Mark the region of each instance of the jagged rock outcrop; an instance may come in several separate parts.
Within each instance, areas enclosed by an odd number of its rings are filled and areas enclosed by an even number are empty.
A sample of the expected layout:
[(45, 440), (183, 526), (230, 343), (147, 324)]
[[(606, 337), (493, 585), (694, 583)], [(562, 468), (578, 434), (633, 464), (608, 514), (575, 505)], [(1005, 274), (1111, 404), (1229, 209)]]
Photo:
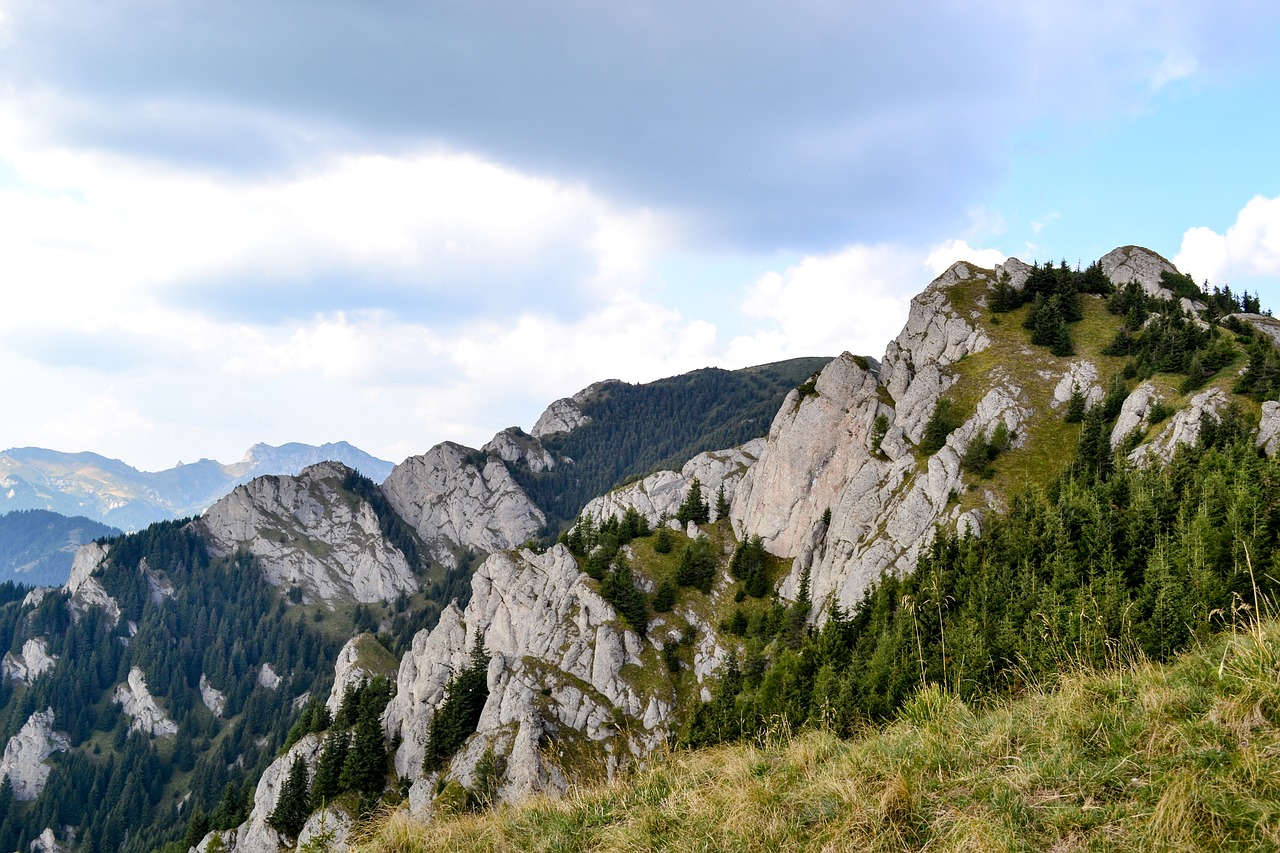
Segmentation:
[[(937, 524), (946, 517), (952, 496), (963, 488), (959, 461), (970, 441), (980, 433), (989, 436), (1000, 422), (1015, 436), (1030, 413), (1022, 402), (1022, 389), (998, 368), (991, 375), (992, 384), (969, 417), (934, 455), (918, 462), (914, 452), (938, 399), (955, 381), (948, 368), (965, 356), (984, 350), (991, 343), (984, 332), (949, 303), (949, 287), (968, 280), (990, 281), (990, 274), (957, 263), (913, 300), (906, 328), (888, 347), (877, 377), (862, 360), (847, 353), (827, 366), (815, 382), (816, 395), (790, 394), (774, 421), (758, 462), (745, 475), (733, 502), (731, 517), (739, 537), (758, 535), (773, 554), (795, 558), (792, 571), (779, 592), (793, 598), (804, 572), (809, 572), (812, 598), (821, 605), (835, 600), (847, 608), (860, 600), (864, 590), (887, 569), (908, 572)], [(872, 446), (877, 416), (883, 416), (888, 425), (878, 450)], [(830, 509), (830, 527), (822, 521)]]
[(425, 454), (407, 459), (392, 472), (382, 486), (388, 501), (399, 515), (411, 524), (430, 549), (432, 558), (448, 567), (456, 565), (453, 549), (468, 548), (487, 553), (514, 547), (534, 538), (546, 520), (543, 513), (514, 480), (505, 463), (451, 442), (438, 445)]
[(267, 689), (274, 690), (278, 688), (282, 680), (281, 676), (277, 673), (272, 665), (268, 662), (262, 664), (259, 670), (257, 679), (259, 684)]
[(77, 618), (90, 608), (97, 608), (103, 611), (112, 625), (118, 624), (121, 613), (118, 603), (112, 598), (94, 575), (108, 557), (109, 545), (94, 543), (81, 546), (75, 553), (70, 577), (64, 588), (71, 596), (68, 606), (71, 610), (73, 617)]
[(297, 849), (302, 850), (310, 848), (333, 853), (343, 853), (350, 848), (349, 841), (354, 822), (351, 816), (340, 808), (324, 808), (317, 811), (310, 816), (299, 833), (297, 841)]
[(46, 827), (39, 836), (32, 840), (28, 848), (29, 853), (62, 853), (63, 848), (58, 843), (54, 832), (52, 828)]
[(144, 733), (152, 737), (157, 737), (176, 734), (178, 727), (167, 715), (149, 692), (144, 674), (140, 668), (135, 666), (131, 668), (126, 682), (118, 686), (112, 695), (112, 701), (121, 706), (124, 713), (131, 718), (130, 730)]
[(395, 679), (398, 662), (378, 641), (372, 634), (365, 633), (352, 638), (345, 643), (338, 656), (334, 668), (335, 674), (333, 684), (326, 705), (331, 715), (336, 717), (348, 686), (355, 686), (380, 676)]
[(1220, 388), (1210, 388), (1195, 395), (1150, 442), (1142, 444), (1129, 454), (1129, 460), (1141, 465), (1170, 461), (1179, 445), (1193, 445), (1198, 440), (1202, 426), (1207, 416), (1215, 416), (1227, 404), (1227, 396)]
[(225, 853), (276, 853), (283, 848), (281, 835), (266, 822), (275, 808), (295, 757), (300, 756), (308, 768), (308, 778), (313, 778), (322, 746), (322, 738), (314, 733), (302, 737), (288, 752), (274, 760), (263, 773), (255, 791), (252, 810), (246, 821), (233, 830), (206, 835), (197, 848), (200, 853), (207, 853), (212, 837), (216, 834), (222, 839)]
[(340, 487), (350, 469), (339, 463), (323, 463), (309, 467), (297, 476), (264, 476), (238, 488), (212, 506), (196, 523), (207, 534), (212, 552), (228, 556), (243, 547), (256, 557), (268, 581), (277, 587), (300, 590), (303, 601), (390, 601), (401, 593), (415, 592), (419, 585), (403, 553), (384, 539), (373, 506)]
[(1172, 299), (1174, 294), (1162, 285), (1161, 274), (1165, 272), (1176, 273), (1176, 268), (1168, 261), (1156, 253), (1144, 248), (1135, 246), (1125, 246), (1113, 250), (1102, 257), (1099, 262), (1102, 270), (1117, 287), (1122, 287), (1132, 281), (1137, 281), (1148, 296), (1164, 299)]
[(32, 714), (17, 734), (10, 738), (0, 759), (0, 778), (8, 777), (12, 786), (15, 799), (21, 801), (29, 801), (38, 797), (44, 790), (51, 768), (45, 761), (56, 752), (65, 751), (70, 747), (67, 734), (54, 730), (55, 718), (54, 711), (50, 708)]
[(1144, 381), (1126, 398), (1113, 427), (1110, 437), (1110, 445), (1114, 450), (1134, 431), (1141, 430), (1148, 417), (1152, 404), (1159, 398), (1155, 386), (1149, 381)]
[[(618, 614), (591, 586), (564, 545), (557, 545), (543, 554), (499, 552), (490, 556), (474, 575), (472, 597), (464, 613), (451, 604), (432, 631), (418, 633), (399, 670), (397, 695), (391, 700), (384, 719), (390, 736), (403, 740), (395, 756), (396, 773), (418, 779), (410, 799), (421, 811), (433, 790), (419, 777), (431, 720), (451, 678), (469, 662), (473, 639), (479, 631), (491, 656), (487, 677), (489, 695), (474, 738), (453, 760), (447, 773), (467, 787), (474, 784), (475, 766), (487, 746), (507, 758), (507, 772), (499, 794), (510, 800), (538, 790), (563, 790), (568, 779), (539, 746), (540, 742), (567, 744), (596, 753), (606, 770), (647, 751), (665, 738), (673, 697), (660, 688), (641, 689), (635, 682), (661, 684), (664, 679), (638, 678), (644, 671), (661, 667), (653, 647), (619, 621)], [(619, 719), (639, 720), (641, 725), (618, 727)]]
[(1030, 276), (1034, 268), (1015, 257), (1010, 257), (1002, 264), (998, 265), (993, 269), (997, 278), (1002, 275), (1007, 273), (1010, 279), (1010, 283), (1016, 290), (1021, 290)]
[(608, 386), (619, 382), (619, 380), (605, 380), (591, 385), (568, 398), (562, 398), (551, 403), (538, 419), (530, 432), (533, 437), (539, 439), (552, 435), (570, 432), (592, 421), (581, 408), (583, 404)]
[(1071, 399), (1073, 390), (1078, 389), (1088, 405), (1095, 405), (1103, 399), (1104, 391), (1098, 380), (1097, 366), (1092, 362), (1085, 359), (1081, 359), (1072, 362), (1064, 373), (1054, 389), (1051, 404), (1055, 409), (1064, 405)]
[(1257, 446), (1263, 450), (1268, 457), (1274, 457), (1280, 448), (1280, 402), (1274, 401), (1263, 402), (1257, 442)]
[(1280, 319), (1268, 315), (1245, 313), (1237, 313), (1231, 316), (1251, 326), (1257, 331), (1269, 337), (1275, 345), (1280, 346)]
[(49, 654), (47, 642), (42, 636), (26, 640), (20, 654), (6, 653), (0, 666), (3, 677), (29, 684), (56, 664), (58, 656)]
[(739, 482), (748, 469), (755, 463), (764, 444), (764, 439), (756, 439), (737, 448), (702, 453), (687, 462), (680, 471), (660, 471), (590, 501), (579, 514), (599, 522), (613, 516), (621, 517), (632, 507), (655, 527), (663, 515), (673, 517), (687, 496), (693, 480), (698, 479), (704, 497), (712, 507), (713, 521), (715, 500), (719, 488), (723, 485), (727, 502), (732, 502)]
[(206, 675), (202, 672), (200, 680), (199, 687), (203, 703), (216, 717), (221, 717), (225, 711), (226, 703), (226, 697), (224, 693), (218, 690), (211, 685)]
[(487, 454), (497, 456), (509, 464), (524, 464), (534, 473), (540, 473), (554, 468), (556, 464), (554, 456), (544, 448), (538, 439), (526, 434), (518, 427), (510, 427), (496, 435), (480, 449)]

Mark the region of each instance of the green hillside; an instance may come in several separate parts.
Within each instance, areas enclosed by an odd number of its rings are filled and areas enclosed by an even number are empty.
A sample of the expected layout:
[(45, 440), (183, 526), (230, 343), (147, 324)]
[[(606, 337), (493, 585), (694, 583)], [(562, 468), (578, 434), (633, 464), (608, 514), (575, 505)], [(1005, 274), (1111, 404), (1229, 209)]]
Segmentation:
[(0, 515), (0, 580), (9, 580), (28, 586), (61, 586), (68, 580), (75, 551), (79, 546), (93, 540), (121, 535), (122, 531), (81, 516), (69, 517), (45, 510), (20, 510)]

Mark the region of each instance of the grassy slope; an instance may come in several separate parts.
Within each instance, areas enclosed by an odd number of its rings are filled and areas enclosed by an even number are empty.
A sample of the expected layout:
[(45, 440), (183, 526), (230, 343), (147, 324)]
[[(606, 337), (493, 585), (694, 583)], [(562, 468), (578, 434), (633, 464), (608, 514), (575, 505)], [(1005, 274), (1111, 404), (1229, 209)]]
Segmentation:
[(561, 801), (539, 799), (489, 814), (441, 817), (427, 829), (398, 814), (379, 824), (358, 848), (368, 853), (450, 850), (640, 851), (651, 850), (1270, 850), (1280, 845), (1280, 732), (1273, 721), (1280, 710), (1280, 624), (1268, 620), (1260, 629), (1224, 636), (1164, 667), (1142, 662), (1115, 672), (1068, 674), (1053, 692), (1039, 692), (979, 710), (932, 689), (923, 691), (888, 728), (845, 742), (818, 730), (772, 743), (668, 754), (615, 783), (576, 791)]
[[(1031, 345), (1028, 332), (1021, 327), (1031, 307), (1026, 305), (1009, 313), (994, 315), (985, 309), (991, 286), (990, 282), (974, 279), (955, 284), (947, 294), (957, 312), (989, 335), (991, 346), (960, 361), (953, 368), (957, 381), (947, 392), (967, 418), (997, 379), (1006, 378), (1021, 388), (1021, 403), (1033, 413), (1024, 426), (1027, 440), (1022, 446), (998, 457), (993, 478), (975, 481), (960, 502), (965, 509), (986, 504), (986, 492), (1008, 497), (1031, 487), (1044, 487), (1062, 472), (1064, 463), (1073, 456), (1082, 426), (1063, 422), (1064, 407), (1051, 407), (1054, 388), (1073, 362), (1087, 359), (1097, 367), (1099, 382), (1105, 389), (1113, 376), (1123, 370), (1126, 358), (1101, 355), (1121, 327), (1123, 319), (1107, 312), (1104, 297), (1081, 295), (1084, 319), (1070, 326), (1076, 354), (1070, 357), (1056, 357), (1046, 348)], [(1260, 408), (1256, 402), (1230, 393), (1232, 384), (1246, 360), (1242, 350), (1234, 362), (1218, 372), (1204, 387), (1185, 395), (1178, 392), (1184, 377), (1177, 374), (1157, 374), (1151, 378), (1163, 401), (1175, 410), (1184, 406), (1193, 395), (1218, 386), (1255, 419)], [(1169, 423), (1165, 421), (1148, 430), (1143, 441), (1152, 439)], [(1130, 379), (1126, 384), (1131, 391), (1139, 382)]]

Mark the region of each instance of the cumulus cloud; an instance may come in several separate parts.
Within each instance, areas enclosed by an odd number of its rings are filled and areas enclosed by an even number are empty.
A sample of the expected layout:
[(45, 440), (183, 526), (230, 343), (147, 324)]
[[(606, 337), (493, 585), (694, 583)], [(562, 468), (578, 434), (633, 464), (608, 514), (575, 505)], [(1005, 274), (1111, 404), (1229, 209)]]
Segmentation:
[(939, 275), (955, 263), (961, 261), (969, 262), (981, 268), (990, 269), (1004, 262), (1008, 256), (998, 249), (977, 249), (970, 246), (965, 240), (952, 239), (944, 242), (931, 250), (925, 260), (925, 264), (935, 275)]
[(198, 14), (177, 6), (161, 15), (145, 2), (10, 4), (5, 28), (15, 48), (5, 53), (10, 80), (57, 95), (59, 105), (42, 113), (51, 131), (76, 143), (155, 160), (244, 174), (325, 152), (436, 141), (530, 173), (589, 186), (631, 207), (680, 209), (709, 230), (762, 251), (800, 244), (801, 251), (834, 252), (854, 228), (868, 239), (923, 239), (954, 223), (955, 205), (971, 202), (970, 191), (1004, 169), (1006, 149), (992, 134), (1013, 126), (1010, 117), (1090, 120), (1117, 108), (1137, 109), (1160, 88), (1185, 76), (1270, 54), (1277, 11), (1254, 0), (1228, 0), (1214, 5), (1137, 1), (1066, 4), (926, 1), (906, 10), (890, 4), (766, 3), (744, 7), (721, 0), (674, 9), (652, 2), (589, 5), (553, 0), (534, 9), (516, 2), (393, 4), (377, 13), (332, 0), (227, 1)]
[[(17, 300), (9, 324), (41, 317), (91, 327), (139, 310), (138, 297), (253, 319), (257, 312), (309, 314), (313, 311), (391, 305), (406, 311), (433, 311), (463, 290), (476, 308), (510, 307), (559, 297), (572, 304), (590, 296), (593, 272), (611, 281), (645, 267), (647, 254), (664, 240), (662, 218), (642, 210), (620, 212), (585, 189), (522, 174), (471, 155), (435, 150), (415, 150), (399, 154), (355, 153), (330, 158), (289, 175), (232, 180), (89, 150), (50, 146), (33, 137), (11, 107), (0, 116), (0, 153), (18, 179), (0, 188), (0, 252)], [(536, 293), (526, 285), (536, 279), (558, 281), (555, 289)]]
[(781, 271), (768, 271), (753, 284), (741, 306), (742, 313), (763, 323), (760, 331), (735, 338), (728, 346), (727, 357), (735, 364), (760, 363), (790, 357), (836, 354), (846, 350), (877, 357), (905, 320), (910, 297), (921, 288), (921, 255), (894, 245), (868, 246), (856, 245), (830, 255), (806, 257), (796, 264)]
[(1239, 212), (1234, 223), (1220, 234), (1207, 227), (1195, 227), (1187, 230), (1183, 237), (1180, 250), (1173, 260), (1176, 267), (1192, 276), (1198, 282), (1207, 280), (1214, 284), (1224, 284), (1239, 276), (1280, 276), (1280, 196), (1271, 198), (1256, 195)]

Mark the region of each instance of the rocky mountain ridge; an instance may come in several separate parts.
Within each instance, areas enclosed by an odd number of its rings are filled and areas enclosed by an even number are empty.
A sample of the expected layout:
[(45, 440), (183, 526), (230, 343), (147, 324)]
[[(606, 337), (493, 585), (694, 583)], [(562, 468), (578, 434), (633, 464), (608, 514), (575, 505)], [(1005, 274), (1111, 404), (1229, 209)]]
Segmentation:
[[(395, 691), (380, 720), (409, 809), (421, 818), (486, 788), (505, 800), (564, 790), (577, 779), (613, 773), (675, 738), (728, 664), (754, 653), (728, 618), (824, 620), (834, 606), (850, 611), (881, 576), (911, 572), (939, 529), (981, 536), (986, 515), (1005, 506), (1017, 487), (1048, 483), (1074, 451), (1080, 430), (1063, 422), (1076, 397), (1099, 408), (1114, 396), (1125, 361), (1098, 345), (1122, 327), (1100, 296), (1082, 296), (1082, 353), (1060, 357), (1028, 342), (1026, 331), (996, 312), (991, 299), (999, 286), (1026, 287), (1041, 270), (1011, 258), (993, 271), (958, 262), (913, 299), (907, 323), (880, 360), (844, 353), (786, 394), (765, 436), (732, 448), (698, 453), (676, 470), (652, 472), (588, 502), (578, 516), (614, 540), (619, 559), (592, 564), (593, 544), (575, 554), (567, 544), (536, 543), (549, 516), (535, 498), (537, 477), (581, 464), (556, 448), (602, 421), (600, 402), (627, 387), (610, 381), (551, 404), (530, 433), (511, 427), (477, 450), (446, 442), (397, 466), (379, 490), (361, 486), (344, 467), (324, 463), (293, 477), (267, 477), (239, 487), (191, 526), (217, 557), (246, 556), (286, 600), (320, 615), (356, 605), (378, 605), (390, 619), (392, 602), (424, 594), (424, 569), (410, 555), (453, 571), (484, 553), (462, 601), (444, 604), (437, 623), (417, 632), (399, 659)], [(1244, 368), (1231, 368), (1184, 392), (1164, 373), (1123, 385), (1103, 442), (1135, 462), (1158, 464), (1214, 426), (1240, 399), (1231, 389)], [(260, 779), (249, 816), (237, 829), (211, 832), (201, 841), (248, 853), (271, 853), (287, 842), (270, 821), (295, 759), (316, 777), (325, 740), (312, 730), (275, 757)], [(483, 705), (462, 746), (437, 770), (423, 768), (434, 725), (480, 637), (488, 654)], [(1177, 310), (1208, 310), (1165, 286), (1173, 266), (1149, 251), (1127, 246), (1103, 257), (1098, 266)], [(66, 592), (77, 619), (94, 610), (115, 626), (129, 607), (112, 597), (98, 574), (112, 548), (82, 550)], [(385, 673), (387, 650), (369, 638), (338, 653), (326, 704), (332, 717), (346, 688), (370, 673)], [(744, 594), (729, 558), (748, 539), (762, 545), (768, 582), (763, 597)], [(723, 486), (728, 519), (708, 512), (708, 524), (676, 522), (696, 478), (710, 503)], [(1257, 445), (1273, 455), (1280, 441), (1280, 402), (1245, 402), (1258, 417)], [(715, 563), (709, 581), (682, 582), (662, 609), (657, 598), (698, 548)], [(165, 608), (165, 575), (152, 563), (137, 565), (155, 608)], [(972, 449), (989, 446), (1000, 457), (993, 472), (975, 473)], [(331, 808), (325, 825), (348, 828), (354, 804)], [(1271, 318), (1234, 315), (1265, 335)], [(937, 424), (943, 409), (955, 416), (944, 431)], [(646, 531), (662, 527), (666, 551)], [(641, 618), (627, 611), (642, 594)]]

